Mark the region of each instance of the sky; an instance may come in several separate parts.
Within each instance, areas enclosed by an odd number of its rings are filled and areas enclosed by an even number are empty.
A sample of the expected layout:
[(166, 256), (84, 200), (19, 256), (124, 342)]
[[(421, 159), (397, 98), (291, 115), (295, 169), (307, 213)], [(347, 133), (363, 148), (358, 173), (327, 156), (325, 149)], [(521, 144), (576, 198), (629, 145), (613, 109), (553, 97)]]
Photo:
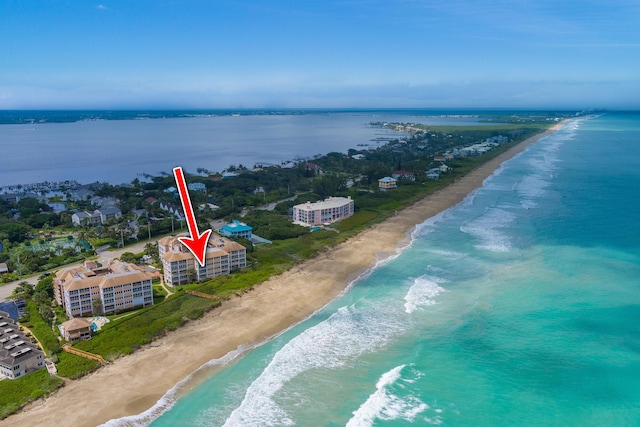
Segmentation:
[(0, 13), (0, 109), (143, 109), (272, 108), (577, 108), (640, 109), (640, 0), (333, 0), (1, 0)]

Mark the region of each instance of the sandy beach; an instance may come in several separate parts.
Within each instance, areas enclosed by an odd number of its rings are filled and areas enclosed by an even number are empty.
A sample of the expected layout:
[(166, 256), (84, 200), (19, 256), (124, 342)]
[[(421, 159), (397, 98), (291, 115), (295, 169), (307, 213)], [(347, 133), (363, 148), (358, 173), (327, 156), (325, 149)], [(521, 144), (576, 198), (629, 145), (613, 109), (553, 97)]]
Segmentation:
[(470, 193), (476, 189), (505, 161), (524, 150), (528, 145), (559, 128), (559, 124), (552, 129), (528, 139), (479, 167), (442, 190), (423, 199), (380, 224), (362, 232), (348, 241), (319, 255), (276, 277), (270, 279), (243, 296), (231, 299), (199, 320), (191, 322), (129, 356), (123, 357), (80, 380), (72, 381), (48, 399), (30, 404), (21, 412), (0, 421), (0, 426), (30, 425), (63, 426), (96, 426), (115, 418), (139, 414), (149, 409), (170, 389), (210, 360), (220, 358), (241, 346), (251, 347), (262, 342), (306, 318), (342, 293), (354, 279), (409, 242), (410, 234), (416, 225), (460, 202)]

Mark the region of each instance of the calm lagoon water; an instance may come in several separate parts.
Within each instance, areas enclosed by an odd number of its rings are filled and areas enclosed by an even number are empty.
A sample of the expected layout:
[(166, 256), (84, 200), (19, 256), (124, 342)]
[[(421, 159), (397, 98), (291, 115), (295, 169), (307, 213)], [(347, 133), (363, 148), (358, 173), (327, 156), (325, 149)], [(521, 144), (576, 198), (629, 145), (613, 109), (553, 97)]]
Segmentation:
[(363, 144), (375, 146), (404, 134), (367, 125), (373, 121), (418, 122), (433, 124), (465, 124), (478, 123), (478, 119), (429, 117), (385, 112), (281, 115), (256, 115), (167, 118), (136, 120), (88, 120), (65, 123), (0, 124), (0, 151), (2, 155), (2, 167), (0, 171), (0, 186), (48, 181), (76, 180), (82, 183), (98, 181), (117, 184), (130, 182), (140, 174), (158, 175), (162, 172), (170, 173), (173, 167), (182, 166), (187, 172), (195, 173), (199, 167), (219, 172), (231, 165), (241, 164), (251, 169), (257, 162), (276, 164), (299, 157), (305, 158), (334, 151), (346, 153), (349, 148), (361, 149)]

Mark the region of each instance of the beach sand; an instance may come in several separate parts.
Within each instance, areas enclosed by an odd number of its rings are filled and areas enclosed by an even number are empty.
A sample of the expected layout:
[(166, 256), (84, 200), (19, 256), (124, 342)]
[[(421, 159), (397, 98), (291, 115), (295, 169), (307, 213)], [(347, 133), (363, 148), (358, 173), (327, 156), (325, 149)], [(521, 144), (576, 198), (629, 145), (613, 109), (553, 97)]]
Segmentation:
[(241, 346), (251, 347), (264, 341), (306, 318), (342, 293), (352, 281), (375, 265), (378, 261), (396, 253), (397, 249), (407, 244), (416, 225), (460, 202), (470, 193), (479, 187), (505, 161), (522, 151), (530, 144), (559, 128), (559, 123), (554, 128), (528, 139), (472, 171), (440, 191), (426, 197), (379, 224), (276, 277), (272, 278), (240, 297), (235, 297), (196, 321), (191, 322), (129, 356), (123, 357), (79, 380), (71, 381), (51, 397), (28, 405), (23, 411), (0, 421), (0, 426), (30, 425), (63, 426), (97, 426), (111, 419), (141, 413), (153, 406), (168, 390), (212, 359), (220, 358)]

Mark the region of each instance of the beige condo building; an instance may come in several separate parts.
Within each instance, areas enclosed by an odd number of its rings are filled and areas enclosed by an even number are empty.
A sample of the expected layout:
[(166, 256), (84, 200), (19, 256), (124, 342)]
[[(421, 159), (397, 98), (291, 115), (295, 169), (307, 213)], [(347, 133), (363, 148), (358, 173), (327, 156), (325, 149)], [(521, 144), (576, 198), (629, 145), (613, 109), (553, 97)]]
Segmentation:
[(55, 299), (65, 310), (70, 317), (90, 316), (97, 313), (110, 313), (121, 310), (137, 307), (153, 306), (152, 276), (143, 269), (137, 266), (117, 260), (112, 260), (107, 266), (99, 266), (95, 261), (87, 261), (80, 266), (64, 268), (57, 272), (53, 281)]
[(208, 242), (205, 257), (205, 265), (201, 266), (190, 251), (178, 240), (178, 236), (172, 236), (163, 238), (158, 241), (159, 254), (163, 265), (165, 283), (171, 286), (176, 286), (228, 274), (233, 270), (246, 267), (246, 248), (238, 243), (212, 232)]

